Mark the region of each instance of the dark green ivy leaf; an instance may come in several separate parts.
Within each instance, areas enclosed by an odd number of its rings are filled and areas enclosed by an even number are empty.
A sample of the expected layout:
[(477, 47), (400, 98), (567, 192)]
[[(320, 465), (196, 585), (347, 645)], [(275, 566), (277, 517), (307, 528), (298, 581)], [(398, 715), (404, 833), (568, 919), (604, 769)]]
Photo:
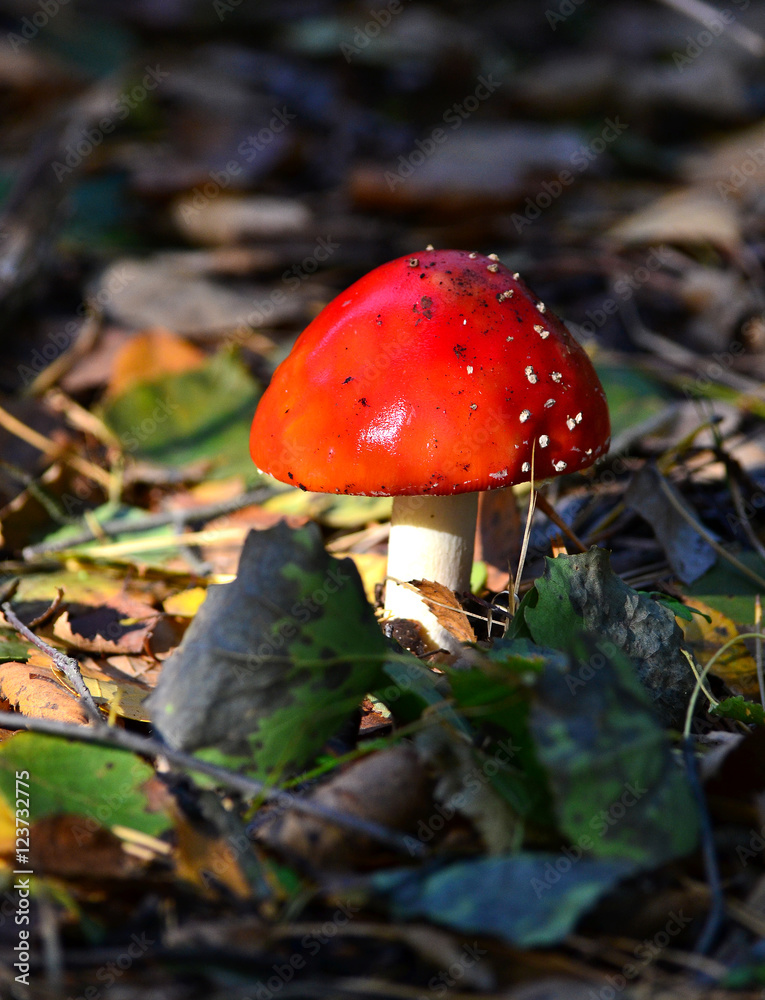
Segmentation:
[(538, 645), (569, 652), (578, 636), (583, 633), (600, 641), (606, 654), (614, 647), (624, 653), (634, 664), (641, 681), (650, 694), (655, 710), (665, 725), (681, 728), (694, 683), (693, 672), (683, 652), (683, 636), (672, 612), (652, 599), (633, 590), (611, 571), (608, 551), (593, 547), (588, 553), (547, 559), (545, 572), (519, 606), (510, 636), (529, 637)]
[(647, 870), (694, 850), (698, 836), (698, 812), (684, 772), (673, 757), (668, 737), (651, 709), (650, 701), (627, 658), (614, 647), (608, 654), (592, 638), (580, 640), (565, 669), (550, 660), (536, 687), (536, 696), (530, 711), (530, 727), (538, 756), (549, 777), (559, 828), (573, 845), (593, 856), (624, 859)]
[(389, 870), (373, 875), (369, 881), (374, 891), (385, 898), (396, 920), (426, 919), (464, 934), (493, 935), (524, 948), (551, 945), (563, 939), (587, 911), (634, 868), (627, 862), (584, 858), (570, 851), (559, 854), (523, 853), (460, 862), (435, 870), (426, 868)]

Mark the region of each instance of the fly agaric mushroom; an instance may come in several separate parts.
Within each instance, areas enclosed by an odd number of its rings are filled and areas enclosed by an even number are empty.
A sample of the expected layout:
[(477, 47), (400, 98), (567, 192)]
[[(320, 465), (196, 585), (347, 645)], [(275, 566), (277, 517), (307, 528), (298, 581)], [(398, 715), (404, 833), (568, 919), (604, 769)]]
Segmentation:
[[(429, 614), (417, 595), (392, 581), (434, 580), (457, 592), (469, 588), (479, 492), (529, 480), (533, 453), (534, 477), (543, 479), (589, 467), (608, 447), (610, 430), (605, 394), (588, 356), (562, 324), (495, 255), (429, 249), (414, 256), (398, 258), (371, 271), (328, 304), (301, 334), (289, 356), (277, 369), (257, 408), (251, 431), (251, 454), (258, 468), (284, 482), (309, 491), (394, 497), (390, 534), (386, 611), (423, 622)], [(431, 637), (454, 650), (446, 635), (430, 626)]]

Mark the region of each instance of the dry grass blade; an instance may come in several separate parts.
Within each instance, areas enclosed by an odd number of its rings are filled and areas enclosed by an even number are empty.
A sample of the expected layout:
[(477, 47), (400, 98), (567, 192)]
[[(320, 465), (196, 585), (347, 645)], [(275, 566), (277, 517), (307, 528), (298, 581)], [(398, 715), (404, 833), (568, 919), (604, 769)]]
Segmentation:
[(72, 427), (92, 435), (108, 447), (121, 448), (120, 440), (97, 415), (86, 409), (59, 388), (52, 388), (45, 394), (45, 402), (54, 411), (61, 414)]
[(50, 458), (64, 461), (83, 475), (109, 489), (112, 478), (110, 473), (98, 466), (74, 454), (66, 454), (66, 450), (44, 435), (31, 428), (0, 406), (0, 425), (12, 434), (28, 443)]
[(532, 448), (530, 475), (530, 485), (529, 504), (524, 532), (514, 584), (509, 596), (510, 613), (514, 615), (519, 598), (518, 590), (520, 583), (527, 553), (533, 515), (536, 506), (537, 492), (534, 486), (534, 475), (535, 441)]
[(131, 555), (135, 553), (160, 550), (185, 545), (203, 545), (227, 542), (234, 544), (241, 544), (249, 529), (244, 526), (197, 531), (190, 531), (172, 535), (166, 535), (131, 539), (99, 545), (88, 544), (88, 548), (75, 552), (74, 549), (62, 550), (63, 554), (67, 552), (91, 559), (108, 559)]

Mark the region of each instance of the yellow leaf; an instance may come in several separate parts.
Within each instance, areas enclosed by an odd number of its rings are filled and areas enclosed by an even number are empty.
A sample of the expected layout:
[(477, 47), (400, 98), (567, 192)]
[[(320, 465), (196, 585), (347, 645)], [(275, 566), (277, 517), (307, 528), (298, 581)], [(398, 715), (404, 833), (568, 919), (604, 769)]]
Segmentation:
[[(150, 722), (150, 717), (142, 705), (151, 690), (146, 685), (128, 680), (114, 680), (104, 675), (93, 676), (87, 665), (81, 665), (81, 671), (84, 683), (94, 698), (102, 700), (108, 707), (109, 713), (141, 722)], [(63, 672), (54, 667), (53, 672), (60, 683), (74, 693), (74, 690)]]
[(0, 797), (0, 855), (5, 856), (11, 855), (15, 849), (16, 833), (16, 829), (15, 814), (8, 804)]
[[(700, 665), (705, 665), (724, 643), (738, 635), (741, 629), (730, 618), (694, 597), (690, 597), (684, 602), (689, 607), (695, 608), (712, 618), (711, 622), (695, 614), (691, 622), (679, 621), (686, 639)], [(735, 693), (750, 697), (759, 695), (759, 689), (756, 673), (756, 661), (742, 641), (730, 647), (716, 662), (712, 669), (711, 673), (723, 680)]]
[(371, 522), (389, 519), (392, 505), (392, 497), (374, 497), (315, 493), (296, 489), (291, 489), (266, 500), (262, 506), (264, 510), (273, 511), (286, 515), (305, 515), (334, 529), (348, 529), (359, 528)]
[(170, 596), (163, 601), (163, 607), (166, 613), (177, 616), (192, 618), (196, 613), (206, 597), (207, 591), (204, 587), (193, 587)]

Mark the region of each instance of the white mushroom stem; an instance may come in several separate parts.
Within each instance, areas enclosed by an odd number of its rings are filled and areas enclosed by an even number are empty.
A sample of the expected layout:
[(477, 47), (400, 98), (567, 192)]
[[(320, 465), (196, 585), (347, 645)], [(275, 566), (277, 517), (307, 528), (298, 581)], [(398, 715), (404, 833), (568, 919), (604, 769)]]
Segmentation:
[(417, 593), (396, 583), (419, 579), (437, 582), (454, 591), (468, 591), (472, 566), (478, 505), (478, 493), (464, 493), (446, 496), (398, 496), (394, 498), (389, 541), (388, 574), (389, 579), (386, 586), (385, 611), (391, 617), (414, 619), (422, 623), (435, 644), (455, 653), (461, 646), (449, 632), (439, 624)]

